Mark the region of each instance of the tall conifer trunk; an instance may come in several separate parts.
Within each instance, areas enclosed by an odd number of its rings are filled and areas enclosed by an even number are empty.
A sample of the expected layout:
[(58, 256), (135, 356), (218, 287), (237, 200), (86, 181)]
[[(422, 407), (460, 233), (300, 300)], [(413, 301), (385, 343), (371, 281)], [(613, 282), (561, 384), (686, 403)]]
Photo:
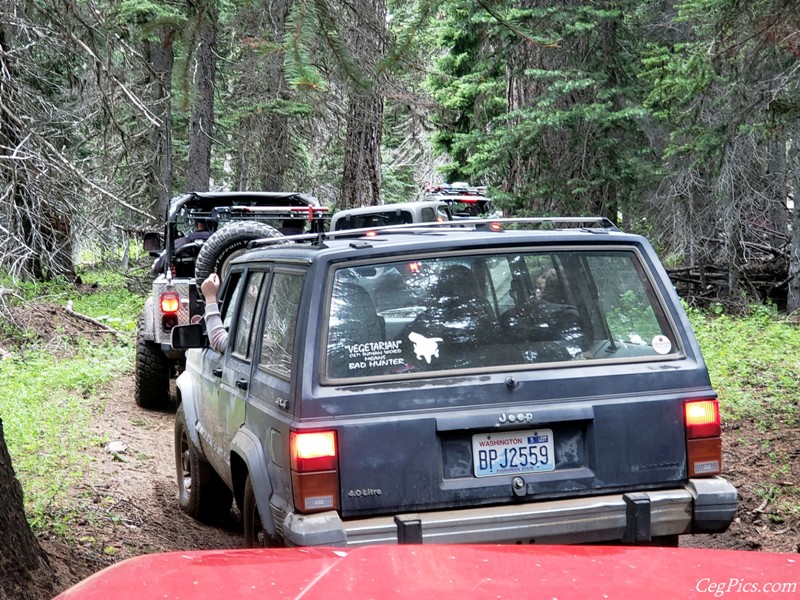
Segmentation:
[(216, 62), (215, 48), (216, 42), (217, 13), (214, 0), (200, 0), (192, 3), (196, 12), (194, 66), (192, 70), (195, 97), (189, 125), (189, 150), (187, 170), (187, 189), (194, 191), (208, 191), (211, 177), (211, 158), (213, 135)]
[(344, 152), (344, 165), (340, 209), (381, 204), (381, 148), (384, 105), (382, 76), (378, 71), (378, 65), (385, 52), (386, 0), (359, 0), (354, 7), (354, 21), (351, 28), (350, 46), (358, 60), (364, 76), (371, 84), (368, 89), (354, 84), (348, 101), (347, 130)]
[(43, 597), (45, 593), (53, 590), (55, 583), (47, 557), (35, 538), (25, 517), (22, 490), (14, 472), (4, 437), (2, 418), (0, 420), (0, 599), (31, 600)]
[[(290, 145), (290, 133), (286, 116), (279, 110), (275, 110), (267, 116), (262, 135), (262, 149), (260, 171), (261, 188), (265, 191), (283, 191), (286, 174), (289, 167)], [(283, 44), (285, 24), (290, 6), (290, 0), (270, 0), (269, 5), (271, 41), (276, 48), (265, 57), (266, 99), (276, 101), (278, 107), (289, 98), (289, 91), (285, 81)]]
[(149, 199), (152, 204), (154, 217), (159, 221), (164, 218), (172, 193), (171, 83), (174, 60), (173, 44), (174, 30), (161, 26), (157, 31), (157, 40), (145, 42), (145, 53), (151, 68), (150, 95), (153, 111), (161, 123), (160, 127), (151, 129), (150, 141), (152, 157), (149, 167), (148, 177)]

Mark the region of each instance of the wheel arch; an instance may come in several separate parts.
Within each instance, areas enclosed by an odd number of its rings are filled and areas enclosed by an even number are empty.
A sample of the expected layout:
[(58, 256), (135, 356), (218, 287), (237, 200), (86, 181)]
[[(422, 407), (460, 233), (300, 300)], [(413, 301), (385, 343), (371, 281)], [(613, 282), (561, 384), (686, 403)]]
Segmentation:
[(230, 460), (234, 497), (238, 506), (243, 505), (243, 501), (245, 482), (249, 474), (251, 480), (262, 525), (270, 536), (277, 537), (278, 531), (273, 519), (269, 504), (269, 500), (272, 494), (272, 487), (267, 469), (267, 458), (260, 441), (252, 432), (242, 428), (236, 434), (231, 444), (231, 453)]

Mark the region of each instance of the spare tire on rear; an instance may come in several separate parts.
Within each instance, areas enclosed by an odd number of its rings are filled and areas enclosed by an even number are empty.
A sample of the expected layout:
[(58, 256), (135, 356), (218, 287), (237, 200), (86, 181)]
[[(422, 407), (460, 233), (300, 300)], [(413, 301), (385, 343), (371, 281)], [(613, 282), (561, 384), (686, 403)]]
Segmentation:
[(198, 254), (196, 262), (195, 275), (198, 284), (212, 273), (217, 272), (222, 279), (227, 272), (229, 263), (235, 258), (243, 253), (250, 241), (263, 238), (283, 237), (281, 233), (271, 226), (264, 223), (248, 221), (230, 223), (222, 227), (205, 241)]

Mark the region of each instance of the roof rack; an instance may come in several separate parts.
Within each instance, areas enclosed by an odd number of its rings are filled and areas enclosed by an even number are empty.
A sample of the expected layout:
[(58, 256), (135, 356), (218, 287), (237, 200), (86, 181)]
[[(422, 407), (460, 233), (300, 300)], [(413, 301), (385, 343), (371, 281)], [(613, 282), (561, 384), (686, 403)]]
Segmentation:
[(318, 247), (324, 247), (324, 239), (373, 237), (380, 234), (397, 233), (430, 233), (434, 231), (448, 230), (501, 232), (518, 230), (517, 228), (509, 229), (503, 225), (512, 225), (529, 224), (552, 230), (579, 229), (586, 231), (621, 231), (612, 221), (605, 217), (543, 217), (497, 218), (492, 219), (474, 218), (449, 221), (373, 226), (365, 228), (351, 229), (262, 239), (251, 241), (247, 248), (261, 247), (278, 244), (288, 241), (293, 242), (315, 241)]
[(455, 183), (431, 184), (426, 185), (425, 192), (427, 194), (460, 195), (468, 195), (485, 196), (487, 190), (486, 186), (471, 186), (464, 182), (453, 182)]
[(379, 233), (390, 232), (429, 231), (433, 229), (458, 229), (496, 231), (506, 231), (519, 229), (504, 227), (508, 225), (536, 225), (540, 228), (555, 229), (567, 229), (602, 230), (621, 231), (609, 218), (596, 216), (594, 217), (530, 217), (508, 218), (470, 218), (431, 222), (377, 226), (365, 228), (335, 231), (326, 233), (325, 238), (350, 237), (361, 237), (372, 232)]
[(235, 192), (191, 192), (185, 193), (171, 199), (166, 216), (168, 222), (175, 222), (178, 215), (184, 211), (184, 207), (192, 211), (206, 211), (210, 213), (215, 207), (226, 206), (250, 206), (259, 205), (266, 206), (271, 204), (275, 206), (286, 207), (293, 205), (300, 208), (304, 208), (308, 206), (319, 207), (320, 203), (317, 199), (304, 193), (294, 192), (265, 192), (237, 191)]
[(329, 220), (331, 216), (327, 207), (307, 206), (225, 206), (213, 208), (210, 212), (210, 216), (222, 223), (234, 220), (245, 220), (257, 216), (263, 219), (306, 219), (310, 221), (319, 220)]

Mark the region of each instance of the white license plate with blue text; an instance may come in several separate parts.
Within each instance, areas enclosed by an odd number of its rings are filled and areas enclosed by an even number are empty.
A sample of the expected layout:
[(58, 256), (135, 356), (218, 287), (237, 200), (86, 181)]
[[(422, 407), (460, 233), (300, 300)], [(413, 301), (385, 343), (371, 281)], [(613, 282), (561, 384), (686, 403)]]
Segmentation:
[(475, 434), (472, 439), (474, 468), (475, 477), (480, 477), (511, 474), (521, 474), (555, 470), (553, 432), (549, 429), (483, 434)]

